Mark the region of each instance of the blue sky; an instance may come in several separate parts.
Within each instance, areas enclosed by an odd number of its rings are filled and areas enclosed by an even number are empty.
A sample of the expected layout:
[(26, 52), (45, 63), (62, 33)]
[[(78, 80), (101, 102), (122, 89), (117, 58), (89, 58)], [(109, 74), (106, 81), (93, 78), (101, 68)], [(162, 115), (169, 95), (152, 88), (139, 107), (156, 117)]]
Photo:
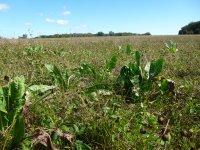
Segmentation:
[(150, 32), (156, 35), (173, 34), (177, 34), (180, 28), (192, 21), (200, 21), (200, 0), (55, 0), (0, 0), (0, 36), (11, 37), (16, 37), (25, 33), (30, 33), (34, 36), (44, 34), (48, 34), (76, 32), (90, 32), (95, 33), (99, 31), (107, 32), (111, 31), (118, 32), (128, 32), (139, 33)]

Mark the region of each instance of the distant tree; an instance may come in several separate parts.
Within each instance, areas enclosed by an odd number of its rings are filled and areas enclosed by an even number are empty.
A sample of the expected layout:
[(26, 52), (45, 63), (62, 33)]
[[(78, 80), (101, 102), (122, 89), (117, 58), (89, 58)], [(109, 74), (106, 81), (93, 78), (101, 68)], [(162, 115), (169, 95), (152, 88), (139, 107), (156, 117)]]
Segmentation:
[(99, 32), (98, 31), (97, 36), (104, 36), (104, 33), (103, 32)]
[(27, 39), (28, 37), (28, 35), (26, 34), (24, 34), (20, 37), (18, 38), (23, 39)]
[(110, 31), (109, 34), (109, 36), (114, 36), (116, 34), (112, 31)]
[(178, 34), (180, 35), (187, 34), (200, 34), (200, 21), (196, 21), (198, 22), (192, 22), (185, 26), (181, 28), (181, 31), (180, 29)]
[(122, 33), (118, 32), (120, 33), (115, 33), (115, 36), (122, 36), (124, 34)]
[(28, 36), (27, 34), (23, 34), (22, 37), (23, 38), (25, 39), (29, 37)]
[(150, 32), (146, 32), (146, 33), (143, 34), (145, 35), (151, 35), (151, 33)]

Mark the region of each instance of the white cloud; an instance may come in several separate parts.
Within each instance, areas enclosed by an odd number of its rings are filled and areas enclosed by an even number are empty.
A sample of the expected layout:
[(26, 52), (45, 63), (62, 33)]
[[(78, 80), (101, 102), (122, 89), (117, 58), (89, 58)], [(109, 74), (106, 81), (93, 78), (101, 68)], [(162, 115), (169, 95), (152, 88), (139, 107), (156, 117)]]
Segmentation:
[(55, 23), (55, 20), (54, 19), (46, 18), (45, 21), (49, 23)]
[(71, 14), (71, 12), (69, 11), (65, 11), (61, 14), (64, 16), (67, 16)]
[(68, 25), (68, 20), (59, 19), (57, 20), (52, 19), (48, 18), (46, 18), (45, 21), (49, 23), (52, 23), (64, 26), (67, 25)]
[(63, 25), (63, 26), (68, 24), (68, 22), (69, 21), (65, 20), (59, 19), (61, 20), (57, 20), (56, 23), (59, 25)]
[(9, 5), (2, 3), (0, 3), (0, 11), (6, 10), (10, 8)]

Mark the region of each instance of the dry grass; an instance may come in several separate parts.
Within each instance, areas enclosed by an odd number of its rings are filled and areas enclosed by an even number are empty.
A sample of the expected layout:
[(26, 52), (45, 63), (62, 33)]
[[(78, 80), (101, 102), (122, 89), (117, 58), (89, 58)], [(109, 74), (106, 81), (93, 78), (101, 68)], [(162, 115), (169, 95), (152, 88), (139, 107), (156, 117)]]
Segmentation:
[[(0, 40), (0, 84), (3, 84), (3, 77), (6, 75), (12, 77), (21, 75), (25, 76), (27, 85), (38, 84), (47, 84), (51, 83), (44, 64), (54, 64), (62, 68), (67, 68), (72, 69), (78, 66), (83, 62), (87, 62), (101, 69), (107, 60), (115, 52), (118, 56), (118, 61), (117, 66), (114, 71), (115, 75), (119, 73), (120, 68), (132, 60), (132, 57), (125, 55), (118, 47), (125, 47), (128, 43), (132, 44), (134, 50), (139, 50), (143, 52), (144, 56), (143, 62), (161, 57), (165, 57), (166, 63), (165, 70), (162, 75), (175, 81), (177, 89), (182, 93), (181, 98), (171, 101), (167, 98), (151, 104), (147, 104), (147, 111), (154, 115), (163, 114), (166, 118), (170, 120), (169, 124), (172, 138), (171, 143), (167, 143), (169, 149), (184, 149), (197, 148), (200, 142), (199, 139), (200, 132), (198, 128), (200, 123), (199, 105), (200, 95), (200, 36), (133, 36), (129, 37), (98, 37), (51, 39), (10, 40)], [(136, 121), (133, 117), (137, 117), (137, 111), (141, 111), (138, 107), (140, 104), (135, 105), (123, 103), (122, 98), (115, 95), (112, 97), (100, 97), (98, 102), (89, 102), (89, 98), (81, 92), (81, 89), (74, 87), (65, 93), (59, 91), (49, 99), (44, 102), (39, 102), (32, 106), (31, 113), (32, 117), (36, 117), (39, 121), (32, 121), (32, 130), (38, 127), (49, 128), (61, 128), (62, 125), (75, 124), (86, 128), (84, 133), (76, 136), (81, 140), (88, 144), (95, 149), (120, 149), (137, 148), (151, 149), (151, 144), (158, 149), (164, 147), (161, 141), (151, 136), (154, 134), (149, 134), (149, 138), (139, 134), (137, 129), (133, 130), (135, 135), (127, 130), (122, 132), (121, 127), (125, 127), (125, 124)], [(121, 122), (117, 123), (102, 111), (105, 106), (110, 107), (116, 107), (116, 114), (121, 118)], [(171, 40), (177, 43), (179, 51), (174, 55), (167, 53), (164, 43)], [(43, 51), (38, 53), (31, 54), (27, 54), (27, 48), (34, 45), (43, 45)], [(191, 133), (193, 135), (182, 135), (182, 130), (186, 130)], [(162, 126), (156, 125), (157, 128), (150, 130), (157, 132)], [(117, 139), (111, 144), (113, 136)], [(195, 114), (190, 112), (195, 110)], [(115, 105), (119, 102), (120, 106)], [(43, 107), (44, 104), (49, 107)], [(53, 121), (48, 120), (50, 117)]]

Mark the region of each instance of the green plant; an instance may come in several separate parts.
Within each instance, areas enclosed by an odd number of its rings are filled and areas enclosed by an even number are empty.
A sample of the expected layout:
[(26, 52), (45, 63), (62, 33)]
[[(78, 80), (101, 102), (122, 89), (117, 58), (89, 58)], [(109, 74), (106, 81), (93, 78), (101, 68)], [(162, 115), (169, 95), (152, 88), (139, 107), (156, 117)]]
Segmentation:
[(107, 71), (110, 72), (116, 67), (117, 61), (117, 56), (113, 54), (111, 58), (108, 60), (106, 62), (105, 66)]
[(7, 144), (10, 140), (11, 144), (10, 147), (13, 147), (19, 145), (24, 135), (25, 131), (23, 130), (25, 130), (24, 117), (23, 119), (22, 109), (25, 102), (25, 81), (24, 77), (16, 77), (16, 78), (6, 86), (0, 88), (0, 121), (1, 119), (0, 126), (0, 130), (4, 136), (4, 142), (2, 146), (2, 149), (5, 149), (8, 144)]
[(173, 53), (176, 53), (178, 51), (177, 47), (177, 43), (174, 42), (170, 40), (170, 42), (169, 40), (166, 44), (165, 42), (165, 46), (167, 49), (168, 50)]
[(97, 78), (97, 73), (95, 68), (91, 65), (87, 63), (83, 63), (80, 65), (81, 66), (77, 68), (78, 72), (78, 76), (80, 77), (89, 76), (95, 78)]
[(130, 63), (126, 66), (124, 66), (122, 67), (119, 75), (116, 82), (116, 91), (120, 92), (123, 95), (125, 95), (126, 99), (132, 99), (144, 95), (144, 92), (147, 92), (152, 90), (153, 84), (157, 84), (156, 81), (157, 81), (156, 77), (160, 74), (163, 68), (164, 64), (164, 59), (160, 59), (148, 62), (145, 67), (146, 68), (142, 68), (141, 63), (141, 53), (138, 51), (136, 51), (134, 56), (135, 58), (135, 63)]
[(115, 54), (113, 54), (110, 58), (106, 60), (106, 62), (102, 68), (103, 69), (98, 69), (92, 65), (91, 65), (87, 63), (83, 63), (75, 70), (78, 70), (78, 74), (79, 78), (84, 77), (88, 78), (90, 79), (90, 83), (88, 87), (86, 88), (85, 92), (90, 98), (95, 99), (97, 98), (94, 98), (94, 93), (96, 96), (96, 92), (103, 91), (105, 91), (109, 94), (113, 87), (112, 80), (114, 76), (113, 77), (112, 73), (111, 73), (116, 66), (117, 64), (117, 55)]
[(31, 55), (39, 53), (43, 53), (44, 49), (45, 48), (41, 45), (33, 45), (31, 46), (30, 44), (30, 46), (26, 48), (26, 53), (29, 55)]
[(36, 94), (44, 93), (49, 90), (52, 90), (56, 88), (56, 86), (41, 85), (33, 85), (29, 87), (28, 88), (28, 89), (31, 93)]
[(78, 150), (91, 150), (91, 147), (79, 140), (76, 140), (75, 144), (75, 148)]
[(126, 54), (130, 55), (132, 52), (132, 45), (131, 44), (127, 44), (126, 47), (126, 48), (125, 50)]
[(63, 73), (57, 66), (53, 65), (47, 64), (45, 66), (49, 73), (52, 78), (53, 81), (55, 85), (59, 87), (65, 91), (68, 89), (70, 80), (70, 77), (73, 77), (68, 74), (68, 70), (64, 70)]
[(175, 85), (174, 81), (173, 81), (169, 79), (162, 79), (159, 85), (160, 89), (162, 93), (169, 93), (170, 92), (174, 94), (175, 92)]
[(24, 136), (25, 132), (25, 126), (23, 113), (22, 111), (25, 104), (26, 98), (25, 94), (37, 94), (44, 93), (47, 91), (55, 88), (54, 86), (40, 85), (33, 85), (29, 87), (26, 89), (25, 81), (25, 77), (15, 77), (14, 80), (9, 82), (7, 86), (0, 87), (0, 131), (2, 135), (3, 133), (4, 143), (2, 143), (3, 149), (8, 148), (8, 144), (10, 148), (12, 148), (18, 146), (22, 140)]

